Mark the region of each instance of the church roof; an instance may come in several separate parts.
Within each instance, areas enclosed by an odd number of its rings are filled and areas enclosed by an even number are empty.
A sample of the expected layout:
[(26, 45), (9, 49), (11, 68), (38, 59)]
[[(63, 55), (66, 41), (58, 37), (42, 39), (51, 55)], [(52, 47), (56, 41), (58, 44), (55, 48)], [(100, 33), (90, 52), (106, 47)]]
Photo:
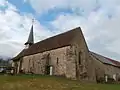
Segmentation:
[(39, 42), (35, 43), (32, 45), (27, 49), (22, 50), (17, 56), (13, 58), (15, 60), (21, 57), (29, 55), (35, 54), (46, 51), (62, 47), (70, 45), (72, 40), (73, 40), (77, 33), (79, 33), (81, 29), (80, 27), (73, 29), (58, 35), (48, 38)]
[(112, 59), (108, 58), (96, 53), (90, 51), (90, 54), (94, 56), (96, 59), (105, 64), (107, 64), (115, 66), (120, 67), (120, 62)]
[(108, 60), (115, 64), (115, 65), (120, 67), (120, 62), (115, 60), (113, 60), (109, 58), (107, 58)]

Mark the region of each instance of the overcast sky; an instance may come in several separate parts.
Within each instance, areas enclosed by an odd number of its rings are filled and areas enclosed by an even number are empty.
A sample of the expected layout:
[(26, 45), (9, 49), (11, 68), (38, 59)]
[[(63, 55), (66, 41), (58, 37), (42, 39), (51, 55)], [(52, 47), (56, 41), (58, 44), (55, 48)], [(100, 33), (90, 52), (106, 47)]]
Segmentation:
[(26, 41), (28, 37), (28, 35), (30, 31), (32, 18), (36, 19), (35, 20), (34, 27), (35, 42), (37, 42), (46, 38), (77, 27), (81, 27), (90, 50), (98, 53), (111, 58), (118, 60), (120, 60), (120, 0), (0, 0), (0, 56), (5, 57), (12, 57), (16, 55), (24, 48), (24, 44)]

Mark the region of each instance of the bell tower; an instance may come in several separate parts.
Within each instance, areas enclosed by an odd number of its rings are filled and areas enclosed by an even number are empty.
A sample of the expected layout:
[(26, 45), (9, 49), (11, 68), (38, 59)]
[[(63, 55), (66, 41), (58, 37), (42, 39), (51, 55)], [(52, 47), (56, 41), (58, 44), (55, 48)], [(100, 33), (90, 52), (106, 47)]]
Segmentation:
[(23, 45), (25, 45), (25, 49), (29, 48), (33, 43), (34, 45), (34, 37), (33, 32), (33, 28), (34, 18), (32, 21), (32, 26), (31, 27), (29, 36), (27, 42)]

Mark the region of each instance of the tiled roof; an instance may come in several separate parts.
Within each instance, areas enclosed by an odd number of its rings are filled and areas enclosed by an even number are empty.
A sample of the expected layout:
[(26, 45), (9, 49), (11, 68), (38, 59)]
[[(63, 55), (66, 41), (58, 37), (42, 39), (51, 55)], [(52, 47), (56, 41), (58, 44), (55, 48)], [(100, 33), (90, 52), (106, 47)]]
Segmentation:
[(109, 58), (107, 58), (108, 60), (120, 67), (120, 62), (115, 60), (113, 60)]
[(78, 33), (79, 33), (81, 29), (80, 28), (80, 27), (73, 29), (64, 33), (51, 37), (36, 43), (32, 45), (27, 49), (22, 50), (15, 58), (12, 59), (17, 59), (21, 57), (34, 54), (50, 50), (66, 46), (70, 45), (72, 40), (73, 40), (73, 39), (77, 34)]
[(96, 53), (90, 51), (90, 54), (93, 55), (96, 59), (105, 64), (109, 64), (115, 66), (120, 67), (120, 62), (117, 61), (103, 56)]

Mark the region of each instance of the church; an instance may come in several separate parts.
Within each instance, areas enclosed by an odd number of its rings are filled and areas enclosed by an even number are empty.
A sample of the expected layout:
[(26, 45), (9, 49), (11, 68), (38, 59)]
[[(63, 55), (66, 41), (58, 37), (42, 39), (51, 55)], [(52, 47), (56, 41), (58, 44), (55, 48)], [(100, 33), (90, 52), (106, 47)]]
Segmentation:
[(100, 78), (105, 78), (105, 76), (111, 77), (112, 78), (117, 81), (119, 79), (120, 73), (120, 62), (116, 61), (98, 54), (90, 51), (85, 40), (84, 36), (80, 27), (75, 28), (66, 32), (62, 33), (52, 37), (47, 38), (44, 40), (34, 43), (34, 37), (33, 28), (33, 24), (30, 31), (29, 37), (26, 43), (25, 44), (26, 47), (16, 56), (12, 59), (13, 61), (13, 65), (15, 69), (14, 68), (14, 73), (19, 74), (21, 71), (25, 73), (26, 74), (32, 73), (33, 74), (48, 75), (61, 76), (72, 79), (76, 80), (80, 80), (96, 82), (96, 81), (102, 79)]

